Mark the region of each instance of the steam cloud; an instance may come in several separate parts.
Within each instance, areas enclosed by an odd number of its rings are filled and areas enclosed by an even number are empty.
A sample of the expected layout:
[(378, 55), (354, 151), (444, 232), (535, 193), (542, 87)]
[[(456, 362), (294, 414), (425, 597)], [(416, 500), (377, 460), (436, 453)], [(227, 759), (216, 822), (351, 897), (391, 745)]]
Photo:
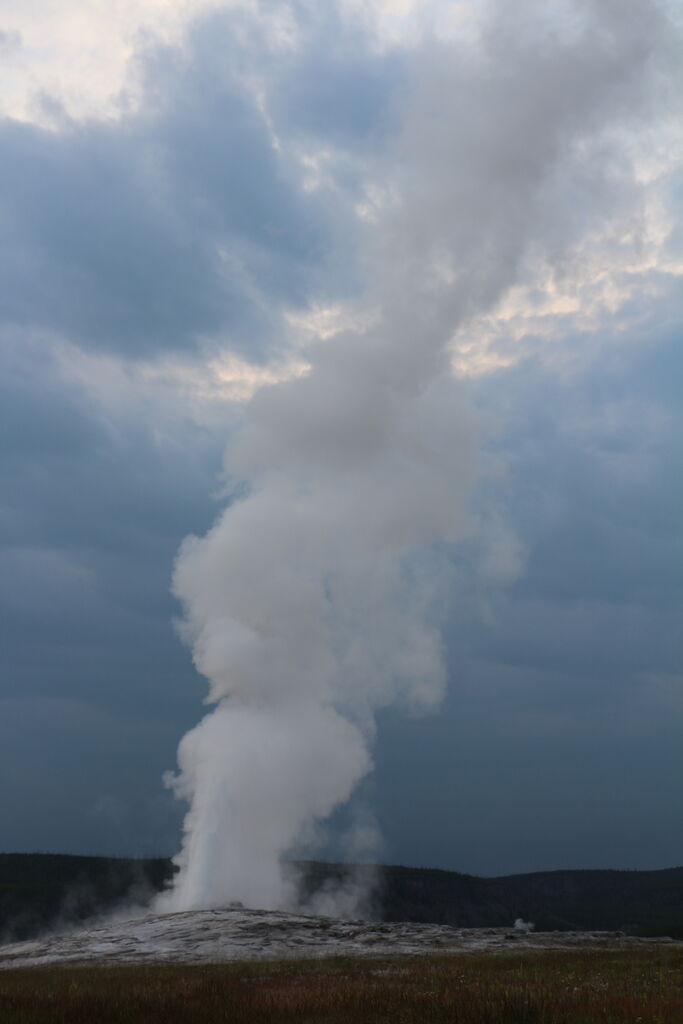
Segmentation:
[(347, 799), (372, 766), (374, 714), (390, 704), (432, 710), (443, 697), (446, 675), (434, 597), (440, 585), (434, 547), (455, 542), (480, 527), (471, 507), (472, 492), (485, 469), (486, 427), (449, 370), (449, 345), (474, 317), (491, 309), (522, 274), (558, 261), (634, 187), (626, 172), (622, 132), (627, 120), (647, 112), (666, 52), (667, 18), (651, 0), (578, 0), (572, 3), (492, 3), (466, 42), (422, 42), (411, 59), (412, 89), (388, 152), (370, 169), (377, 201), (368, 220), (364, 257), (367, 276), (364, 328), (348, 329), (310, 348), (310, 374), (258, 391), (226, 455), (226, 472), (245, 485), (204, 538), (188, 537), (177, 559), (173, 589), (185, 608), (184, 630), (216, 707), (181, 740), (175, 789), (189, 804), (175, 887), (165, 897), (164, 907), (177, 910), (225, 904), (233, 899), (264, 908), (286, 907), (295, 899), (281, 866), (282, 856)]

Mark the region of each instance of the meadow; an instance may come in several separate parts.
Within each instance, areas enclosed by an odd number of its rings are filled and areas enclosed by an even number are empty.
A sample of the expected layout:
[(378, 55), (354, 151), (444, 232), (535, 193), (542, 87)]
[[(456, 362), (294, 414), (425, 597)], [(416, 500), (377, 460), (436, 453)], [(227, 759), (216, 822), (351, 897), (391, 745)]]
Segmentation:
[(411, 1024), (419, 1022), (465, 1024), (681, 1024), (683, 1020), (683, 948), (663, 949), (475, 954), (380, 958), (347, 958), (210, 965), (151, 964), (138, 966), (24, 968), (0, 972), (0, 1021), (4, 1024), (176, 1024), (191, 1022), (243, 1024), (349, 1024)]

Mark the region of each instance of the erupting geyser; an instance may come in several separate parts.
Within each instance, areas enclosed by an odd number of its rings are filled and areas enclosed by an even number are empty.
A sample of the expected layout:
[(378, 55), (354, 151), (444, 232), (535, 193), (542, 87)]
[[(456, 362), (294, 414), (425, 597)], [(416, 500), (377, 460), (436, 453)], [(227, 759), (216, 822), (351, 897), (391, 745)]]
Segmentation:
[[(461, 43), (423, 42), (411, 62), (412, 89), (384, 160), (368, 169), (376, 208), (367, 222), (363, 260), (370, 267), (364, 299), (364, 328), (346, 329), (310, 348), (310, 373), (256, 393), (226, 454), (226, 470), (242, 487), (206, 537), (187, 539), (178, 557), (173, 587), (185, 610), (184, 630), (216, 707), (181, 741), (175, 791), (190, 803), (175, 886), (162, 900), (167, 909), (203, 908), (235, 900), (263, 908), (285, 907), (295, 899), (280, 868), (281, 857), (347, 798), (370, 768), (375, 710), (394, 703), (427, 709), (437, 707), (445, 688), (445, 669), (434, 596), (438, 589), (433, 551), (483, 528), (467, 501), (487, 464), (481, 453), (487, 430), (450, 371), (449, 344), (470, 320), (492, 309), (523, 271), (549, 267), (619, 201), (606, 185), (616, 163), (605, 156), (620, 138), (606, 129), (642, 109), (666, 31), (665, 19), (652, 0), (596, 0), (563, 4), (501, 1), (489, 4), (476, 33)], [(576, 188), (595, 198), (591, 226), (566, 215)], [(514, 566), (513, 545), (502, 544), (501, 577)]]

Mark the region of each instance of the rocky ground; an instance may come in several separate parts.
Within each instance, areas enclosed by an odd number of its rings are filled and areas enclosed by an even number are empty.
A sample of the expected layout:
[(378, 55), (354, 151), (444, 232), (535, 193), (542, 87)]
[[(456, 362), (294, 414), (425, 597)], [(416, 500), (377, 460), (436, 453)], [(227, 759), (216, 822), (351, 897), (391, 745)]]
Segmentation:
[(417, 954), (438, 952), (497, 951), (519, 949), (629, 948), (659, 944), (673, 945), (672, 939), (643, 939), (612, 932), (539, 932), (527, 930), (521, 921), (518, 927), (463, 929), (437, 925), (404, 923), (377, 923), (237, 908), (160, 915), (150, 914), (136, 918), (100, 923), (96, 926), (0, 947), (0, 968), (68, 963), (221, 962), (266, 958), (404, 954)]

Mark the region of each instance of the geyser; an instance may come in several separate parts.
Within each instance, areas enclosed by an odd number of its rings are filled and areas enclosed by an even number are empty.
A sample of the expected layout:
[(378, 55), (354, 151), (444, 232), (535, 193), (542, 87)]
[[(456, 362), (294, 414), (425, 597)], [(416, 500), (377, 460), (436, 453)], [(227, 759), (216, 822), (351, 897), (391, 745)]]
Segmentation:
[[(186, 539), (177, 560), (173, 587), (184, 608), (184, 633), (216, 707), (181, 741), (175, 791), (189, 803), (175, 884), (162, 903), (168, 909), (202, 908), (237, 901), (264, 908), (283, 908), (296, 900), (281, 869), (281, 857), (348, 798), (372, 766), (371, 750), (376, 709), (395, 704), (425, 709), (438, 707), (447, 681), (435, 600), (449, 557), (433, 554), (486, 527), (470, 507), (473, 490), (486, 469), (486, 422), (471, 408), (450, 369), (449, 345), (474, 317), (491, 310), (523, 271), (551, 267), (617, 204), (621, 192), (607, 187), (626, 136), (608, 130), (645, 109), (654, 58), (665, 50), (666, 21), (652, 0), (559, 3), (499, 1), (480, 7), (478, 29), (461, 42), (423, 41), (410, 59), (411, 90), (401, 92), (400, 125), (381, 159), (368, 165), (367, 195), (376, 197), (364, 234), (363, 265), (368, 268), (361, 328), (349, 328), (310, 347), (308, 375), (261, 389), (251, 401), (226, 453), (226, 471), (242, 486), (206, 537)], [(570, 215), (577, 192), (584, 196), (584, 219)]]

